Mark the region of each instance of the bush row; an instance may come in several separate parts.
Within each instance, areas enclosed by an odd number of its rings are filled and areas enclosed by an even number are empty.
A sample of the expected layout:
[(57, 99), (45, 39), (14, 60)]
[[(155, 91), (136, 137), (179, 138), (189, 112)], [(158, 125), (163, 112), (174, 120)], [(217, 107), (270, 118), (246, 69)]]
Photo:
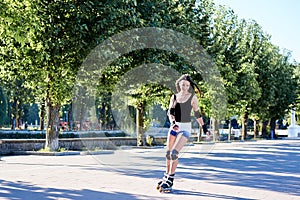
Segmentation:
[[(81, 133), (77, 132), (62, 132), (59, 134), (59, 138), (81, 138), (100, 137), (123, 137), (128, 136), (127, 134), (121, 131), (116, 132), (110, 131), (111, 132), (107, 132), (103, 131), (105, 132), (85, 132)], [(41, 131), (42, 132), (28, 132), (30, 131), (24, 132), (7, 132), (3, 131), (5, 132), (0, 132), (0, 139), (45, 139), (46, 137), (46, 133)]]

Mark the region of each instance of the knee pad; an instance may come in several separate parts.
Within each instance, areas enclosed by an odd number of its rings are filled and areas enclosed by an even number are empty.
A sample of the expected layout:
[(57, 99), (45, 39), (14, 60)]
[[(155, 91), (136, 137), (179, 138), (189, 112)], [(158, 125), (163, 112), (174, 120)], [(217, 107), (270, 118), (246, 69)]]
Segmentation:
[(166, 156), (167, 160), (171, 160), (171, 151), (168, 150), (166, 153)]
[(186, 137), (188, 140), (190, 136), (190, 133), (186, 131), (182, 131), (182, 136)]
[(170, 156), (172, 158), (170, 159), (174, 161), (178, 159), (178, 156), (179, 152), (177, 150), (173, 149)]

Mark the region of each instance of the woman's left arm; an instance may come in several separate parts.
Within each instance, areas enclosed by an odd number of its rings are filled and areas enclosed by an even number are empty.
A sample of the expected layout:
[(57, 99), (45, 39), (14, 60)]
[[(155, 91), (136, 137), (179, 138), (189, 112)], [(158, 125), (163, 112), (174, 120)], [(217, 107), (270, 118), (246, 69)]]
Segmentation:
[(208, 131), (206, 126), (201, 115), (199, 111), (198, 100), (196, 96), (194, 95), (192, 99), (192, 102), (191, 102), (194, 113), (195, 118), (196, 116), (197, 121), (202, 128), (205, 133), (209, 132)]

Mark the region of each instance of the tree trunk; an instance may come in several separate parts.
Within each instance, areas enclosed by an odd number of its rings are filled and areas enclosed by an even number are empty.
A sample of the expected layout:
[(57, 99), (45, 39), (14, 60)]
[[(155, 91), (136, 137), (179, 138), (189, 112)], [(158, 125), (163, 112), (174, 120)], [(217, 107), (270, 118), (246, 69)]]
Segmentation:
[(81, 105), (80, 110), (79, 114), (80, 112), (79, 119), (79, 131), (85, 130), (84, 129), (85, 114), (86, 107), (84, 101)]
[(271, 139), (274, 139), (275, 137), (275, 132), (276, 124), (276, 120), (273, 116), (270, 120), (270, 135)]
[(136, 123), (137, 139), (137, 146), (143, 146), (146, 144), (144, 132), (143, 126), (144, 128), (144, 123), (143, 118), (145, 110), (145, 105), (144, 105), (141, 103), (138, 107), (137, 105), (136, 114)]
[(231, 140), (231, 131), (232, 129), (231, 120), (229, 120), (229, 124), (227, 125), (229, 125), (228, 129), (229, 127), (228, 138), (228, 142), (232, 141)]
[(6, 98), (7, 106), (7, 116), (9, 120), (8, 123), (9, 126), (11, 122), (12, 112), (12, 107), (9, 105), (12, 105), (8, 102), (10, 102), (10, 92), (7, 92), (7, 100)]
[(52, 151), (57, 151), (59, 148), (59, 143), (58, 139), (59, 133), (59, 114), (60, 106), (56, 105), (47, 104), (47, 126), (46, 137), (46, 141), (45, 148), (49, 148), (51, 152)]
[(22, 116), (22, 103), (20, 100), (17, 105), (17, 111), (16, 109), (17, 117), (16, 115), (17, 121), (16, 119), (17, 124), (16, 125), (20, 131), (22, 124), (22, 118), (21, 120)]
[(248, 116), (248, 112), (246, 111), (243, 116), (242, 121), (242, 133), (241, 140), (245, 140), (247, 136), (247, 126)]
[(109, 113), (110, 109), (109, 111), (109, 105), (106, 105), (105, 112), (105, 118), (106, 130), (111, 130), (112, 127), (110, 125), (110, 117)]
[(254, 133), (254, 139), (257, 137), (258, 133), (258, 121), (255, 117), (254, 120), (254, 131), (253, 129)]
[(16, 97), (12, 98), (14, 99), (12, 104), (11, 115), (11, 130), (15, 130), (16, 129), (17, 121), (17, 116), (18, 104), (17, 99)]
[(43, 120), (45, 120), (46, 110), (45, 106), (45, 102), (42, 102), (40, 105), (40, 130), (44, 130), (45, 126), (44, 128), (45, 121)]
[(68, 111), (68, 118), (69, 130), (72, 131), (73, 131), (73, 104), (71, 101)]
[(267, 121), (263, 121), (262, 123), (261, 130), (263, 138), (266, 138), (267, 136), (267, 126), (269, 122)]
[(215, 119), (213, 119), (213, 141), (218, 141), (219, 139), (219, 121)]

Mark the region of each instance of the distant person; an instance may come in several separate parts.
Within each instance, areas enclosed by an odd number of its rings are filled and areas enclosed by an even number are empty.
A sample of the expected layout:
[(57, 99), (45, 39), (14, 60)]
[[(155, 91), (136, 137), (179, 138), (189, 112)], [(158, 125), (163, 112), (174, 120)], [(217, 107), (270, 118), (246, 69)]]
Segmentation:
[(28, 128), (28, 124), (26, 120), (25, 124), (26, 125), (24, 126), (26, 131)]

